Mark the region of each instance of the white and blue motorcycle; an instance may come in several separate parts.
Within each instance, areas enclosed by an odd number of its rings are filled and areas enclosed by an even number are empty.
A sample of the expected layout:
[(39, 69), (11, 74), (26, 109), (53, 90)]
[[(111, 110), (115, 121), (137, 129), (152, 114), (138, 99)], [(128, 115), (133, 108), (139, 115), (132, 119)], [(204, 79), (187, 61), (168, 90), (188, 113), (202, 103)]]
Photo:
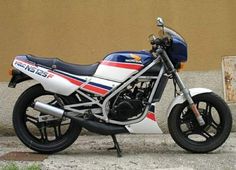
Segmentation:
[(48, 154), (58, 152), (70, 146), (78, 137), (82, 128), (95, 133), (99, 134), (112, 136), (114, 143), (114, 147), (117, 151), (118, 156), (121, 156), (121, 151), (115, 135), (123, 133), (161, 133), (159, 126), (154, 113), (155, 109), (154, 103), (159, 102), (168, 80), (172, 78), (175, 85), (175, 97), (169, 106), (167, 113), (168, 117), (168, 126), (170, 134), (176, 143), (183, 148), (191, 152), (204, 153), (212, 151), (222, 145), (228, 137), (230, 133), (232, 125), (232, 118), (230, 110), (226, 103), (217, 95), (208, 89), (202, 88), (187, 89), (181, 80), (177, 71), (181, 68), (182, 62), (187, 61), (187, 44), (181, 36), (171, 29), (165, 26), (162, 18), (157, 18), (157, 26), (161, 28), (158, 37), (154, 35), (149, 36), (150, 42), (152, 49), (149, 51), (125, 51), (112, 53), (106, 56), (101, 62), (90, 65), (80, 65), (67, 63), (56, 58), (52, 59), (36, 57), (32, 55), (22, 55), (15, 57), (13, 63), (12, 78), (8, 86), (14, 88), (18, 83), (32, 79), (38, 81), (39, 83), (27, 89), (18, 99), (15, 105), (13, 113), (13, 124), (17, 135), (22, 142), (29, 148), (38, 152)]

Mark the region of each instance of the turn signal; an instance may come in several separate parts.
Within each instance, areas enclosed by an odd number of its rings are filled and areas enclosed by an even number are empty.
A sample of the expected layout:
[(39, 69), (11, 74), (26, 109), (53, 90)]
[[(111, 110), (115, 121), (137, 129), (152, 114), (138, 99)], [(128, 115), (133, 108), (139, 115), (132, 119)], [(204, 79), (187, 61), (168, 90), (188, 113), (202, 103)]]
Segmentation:
[(177, 70), (178, 72), (184, 68), (184, 63), (179, 63), (179, 66)]
[(11, 67), (8, 71), (8, 73), (11, 77), (13, 74), (13, 69)]

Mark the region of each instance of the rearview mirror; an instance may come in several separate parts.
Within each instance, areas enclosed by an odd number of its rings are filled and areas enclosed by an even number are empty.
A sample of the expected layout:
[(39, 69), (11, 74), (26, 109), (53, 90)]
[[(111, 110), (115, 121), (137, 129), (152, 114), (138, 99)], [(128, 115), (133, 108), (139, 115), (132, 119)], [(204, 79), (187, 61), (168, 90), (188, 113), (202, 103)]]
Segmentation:
[(157, 20), (157, 26), (162, 27), (164, 27), (164, 22), (162, 18), (160, 17), (158, 17)]

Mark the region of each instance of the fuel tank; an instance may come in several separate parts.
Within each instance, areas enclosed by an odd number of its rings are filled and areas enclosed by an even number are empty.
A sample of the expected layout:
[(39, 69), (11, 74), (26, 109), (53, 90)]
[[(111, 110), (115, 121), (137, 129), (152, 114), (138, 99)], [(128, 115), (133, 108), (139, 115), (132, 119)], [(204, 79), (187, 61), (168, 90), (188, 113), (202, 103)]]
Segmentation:
[(133, 75), (140, 71), (141, 70), (146, 66), (153, 61), (154, 58), (153, 58), (152, 54), (146, 51), (120, 51), (122, 52), (118, 52), (112, 53), (106, 56), (100, 63), (94, 75), (94, 77), (102, 78), (105, 79), (118, 82), (123, 82)]

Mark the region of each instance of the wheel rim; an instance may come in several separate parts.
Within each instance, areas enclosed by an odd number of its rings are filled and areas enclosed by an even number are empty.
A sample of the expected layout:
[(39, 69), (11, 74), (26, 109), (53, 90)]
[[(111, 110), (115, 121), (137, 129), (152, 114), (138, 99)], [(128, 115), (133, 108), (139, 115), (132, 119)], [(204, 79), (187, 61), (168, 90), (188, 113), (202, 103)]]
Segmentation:
[(181, 113), (177, 120), (178, 128), (178, 129), (183, 136), (186, 140), (192, 143), (197, 144), (207, 143), (218, 137), (221, 134), (222, 130), (222, 124), (224, 123), (219, 112), (219, 109), (211, 103), (207, 101), (194, 101), (197, 105), (197, 107), (205, 122), (205, 126), (200, 126), (197, 121), (194, 114), (189, 106), (186, 106)]
[[(28, 106), (26, 106), (24, 118), (24, 126), (29, 135), (31, 136), (34, 141), (41, 144), (45, 144), (54, 143), (61, 140), (66, 135), (69, 130), (71, 126), (71, 120), (67, 119), (59, 119), (48, 121), (40, 122), (38, 118), (40, 116), (45, 116), (46, 114), (40, 112), (33, 109), (32, 105), (35, 101), (39, 101), (56, 107), (60, 107), (60, 106), (55, 98), (56, 97), (52, 94), (48, 93), (47, 94), (43, 94), (39, 96), (32, 99)], [(64, 99), (63, 102), (67, 102)]]

